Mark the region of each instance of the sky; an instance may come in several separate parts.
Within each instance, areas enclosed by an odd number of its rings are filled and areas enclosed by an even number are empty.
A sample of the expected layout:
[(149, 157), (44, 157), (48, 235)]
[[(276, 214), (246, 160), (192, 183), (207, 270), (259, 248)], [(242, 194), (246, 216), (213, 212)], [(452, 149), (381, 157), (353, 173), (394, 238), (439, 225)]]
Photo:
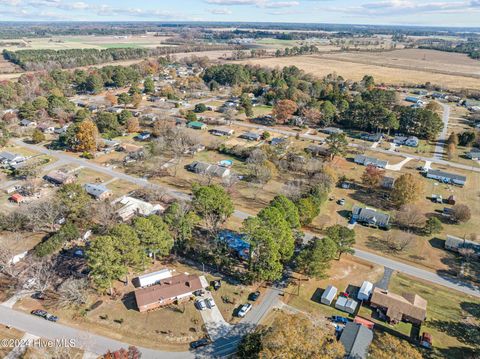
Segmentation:
[(322, 23), (413, 25), (480, 27), (480, 0), (454, 0), (450, 1), (436, 0), (321, 0), (135, 0), (0, 0), (0, 21), (149, 21), (220, 21)]

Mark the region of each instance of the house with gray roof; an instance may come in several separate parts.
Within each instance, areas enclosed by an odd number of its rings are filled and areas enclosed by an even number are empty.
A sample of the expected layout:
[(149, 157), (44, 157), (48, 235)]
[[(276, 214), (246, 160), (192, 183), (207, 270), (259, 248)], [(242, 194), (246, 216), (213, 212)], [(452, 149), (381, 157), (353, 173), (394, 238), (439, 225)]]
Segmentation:
[(345, 349), (345, 358), (354, 359), (367, 358), (369, 346), (370, 346), (373, 339), (373, 331), (362, 325), (358, 323), (348, 322), (345, 326), (340, 337), (340, 341)]
[(479, 243), (450, 235), (447, 235), (445, 243), (445, 248), (448, 250), (456, 252), (460, 252), (461, 249), (471, 249), (475, 252), (475, 256), (480, 256), (480, 243)]
[(26, 161), (26, 159), (24, 156), (14, 153), (3, 151), (4, 152), (0, 152), (0, 164), (3, 165), (11, 166)]
[(435, 179), (439, 181), (444, 183), (455, 184), (460, 186), (464, 186), (466, 182), (466, 176), (454, 174), (446, 172), (439, 170), (430, 170), (426, 173), (426, 177), (431, 179)]
[(101, 184), (94, 184), (88, 183), (84, 185), (84, 187), (85, 191), (90, 195), (96, 199), (101, 200), (105, 199), (111, 196), (112, 192), (105, 186)]
[(367, 166), (371, 165), (378, 168), (384, 168), (388, 165), (388, 161), (384, 160), (382, 160), (372, 157), (361, 155), (357, 155), (354, 159), (354, 163), (362, 165)]
[(188, 170), (195, 173), (205, 175), (209, 175), (222, 178), (228, 177), (231, 173), (229, 168), (224, 167), (214, 164), (210, 164), (196, 161), (186, 167)]
[(389, 228), (390, 215), (379, 212), (374, 209), (366, 207), (364, 208), (357, 206), (353, 206), (352, 211), (352, 219), (360, 223), (365, 224), (369, 226), (377, 227), (387, 229)]

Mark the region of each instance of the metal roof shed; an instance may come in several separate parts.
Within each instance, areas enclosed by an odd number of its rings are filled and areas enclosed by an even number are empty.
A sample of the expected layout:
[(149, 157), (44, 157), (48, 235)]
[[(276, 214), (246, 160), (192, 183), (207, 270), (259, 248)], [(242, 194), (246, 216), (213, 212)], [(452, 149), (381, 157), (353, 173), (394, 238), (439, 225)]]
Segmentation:
[(173, 272), (169, 269), (168, 268), (164, 268), (164, 269), (154, 272), (145, 274), (145, 275), (140, 276), (137, 278), (138, 286), (143, 287), (149, 286), (155, 284), (160, 281), (167, 278), (172, 277)]
[(327, 286), (321, 297), (321, 303), (325, 304), (326, 305), (331, 305), (337, 293), (337, 288), (331, 285)]
[(337, 300), (335, 304), (335, 308), (349, 313), (352, 314), (355, 312), (357, 306), (357, 302), (355, 300), (351, 299), (342, 296), (337, 299)]
[(364, 281), (358, 293), (357, 298), (357, 299), (361, 301), (365, 301), (369, 300), (371, 294), (373, 289), (373, 285), (371, 282), (365, 281)]

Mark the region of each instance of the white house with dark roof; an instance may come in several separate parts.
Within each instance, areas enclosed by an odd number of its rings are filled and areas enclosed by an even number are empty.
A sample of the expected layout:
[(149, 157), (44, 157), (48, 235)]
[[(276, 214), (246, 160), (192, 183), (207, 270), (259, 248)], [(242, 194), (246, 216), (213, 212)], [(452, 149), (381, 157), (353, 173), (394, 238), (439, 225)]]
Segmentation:
[(464, 186), (466, 182), (467, 178), (466, 176), (454, 174), (446, 172), (439, 170), (434, 170), (430, 169), (426, 174), (426, 177), (431, 179), (435, 179), (441, 182), (445, 183), (456, 184), (454, 185)]
[(21, 155), (4, 151), (5, 152), (0, 152), (0, 164), (5, 165), (11, 166), (26, 161), (26, 157), (25, 157)]
[(388, 164), (388, 161), (384, 160), (382, 160), (372, 157), (361, 155), (357, 155), (354, 159), (354, 163), (362, 165), (367, 166), (371, 165), (378, 168), (386, 168)]
[(111, 196), (112, 192), (102, 184), (94, 184), (88, 183), (84, 185), (84, 187), (85, 191), (89, 194), (96, 199), (101, 200), (105, 199)]
[(366, 207), (364, 208), (357, 206), (353, 206), (352, 211), (352, 219), (353, 219), (360, 223), (366, 224), (370, 226), (373, 226), (387, 229), (389, 227), (390, 215), (379, 212), (374, 209)]

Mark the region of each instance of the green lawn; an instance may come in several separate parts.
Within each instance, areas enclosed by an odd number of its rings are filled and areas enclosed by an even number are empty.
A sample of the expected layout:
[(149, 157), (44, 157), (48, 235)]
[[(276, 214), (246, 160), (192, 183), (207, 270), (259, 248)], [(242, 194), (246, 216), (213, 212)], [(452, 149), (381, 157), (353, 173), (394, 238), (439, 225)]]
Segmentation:
[(423, 297), (428, 302), (427, 311), (427, 319), (422, 328), (422, 332), (426, 331), (432, 334), (434, 347), (437, 352), (445, 357), (452, 358), (456, 357), (460, 347), (466, 350), (470, 347), (478, 346), (480, 342), (480, 300), (440, 286), (436, 286), (417, 281), (403, 274), (396, 274), (392, 279), (390, 283), (389, 290), (394, 293), (413, 292)]

